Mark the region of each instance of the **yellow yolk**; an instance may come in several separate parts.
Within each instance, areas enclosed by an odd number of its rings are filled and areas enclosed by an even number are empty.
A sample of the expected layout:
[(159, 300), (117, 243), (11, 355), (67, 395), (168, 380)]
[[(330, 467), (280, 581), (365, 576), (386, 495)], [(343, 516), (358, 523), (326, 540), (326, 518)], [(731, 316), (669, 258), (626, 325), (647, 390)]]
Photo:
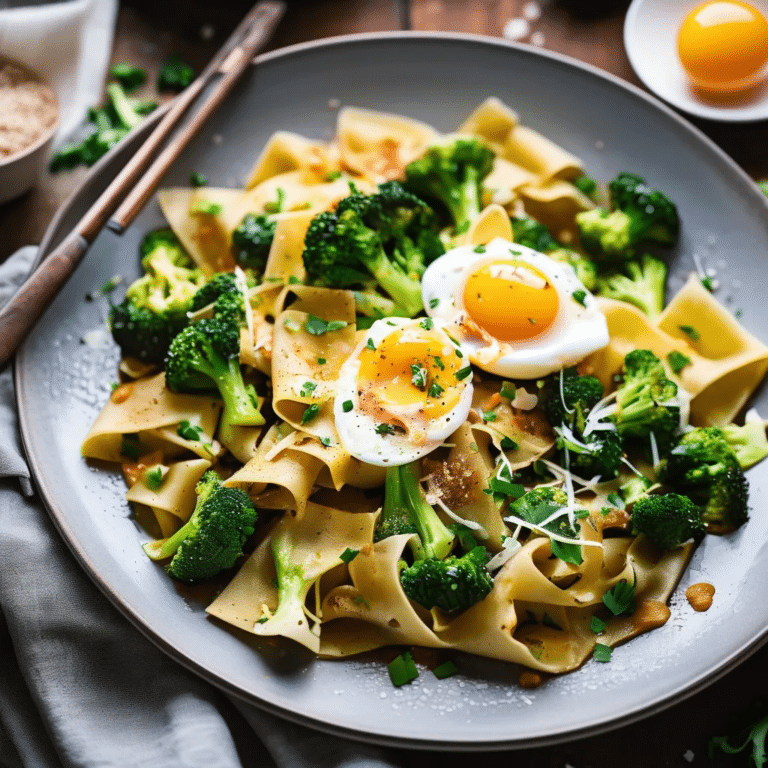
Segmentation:
[(764, 66), (768, 60), (768, 20), (752, 6), (738, 0), (716, 0), (702, 4), (689, 13), (679, 30), (678, 39), (678, 53), (683, 66), (694, 85), (703, 90), (726, 93), (742, 90), (754, 86), (762, 79)]
[(496, 339), (507, 342), (522, 341), (533, 338), (547, 330), (555, 320), (559, 306), (557, 291), (543, 272), (521, 260), (512, 259), (485, 264), (471, 274), (465, 286), (463, 300), (464, 306), (472, 320)]
[(412, 331), (406, 335), (401, 331), (391, 334), (383, 339), (374, 351), (365, 347), (360, 355), (360, 366), (357, 379), (361, 408), (367, 411), (376, 410), (371, 415), (378, 420), (389, 420), (388, 416), (408, 413), (414, 416), (423, 415), (427, 420), (436, 419), (447, 414), (457, 405), (464, 385), (454, 375), (465, 364), (456, 354), (455, 350), (444, 341), (425, 332), (423, 336), (414, 339)]

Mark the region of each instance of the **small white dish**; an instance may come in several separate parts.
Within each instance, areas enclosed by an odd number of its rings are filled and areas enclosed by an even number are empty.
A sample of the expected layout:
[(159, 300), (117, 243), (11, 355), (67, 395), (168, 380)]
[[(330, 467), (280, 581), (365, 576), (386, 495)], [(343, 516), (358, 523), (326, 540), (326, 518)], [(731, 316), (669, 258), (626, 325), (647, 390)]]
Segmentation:
[[(679, 28), (687, 14), (704, 0), (633, 0), (627, 12), (624, 25), (624, 44), (630, 62), (637, 75), (647, 88), (670, 105), (697, 117), (724, 122), (748, 122), (768, 119), (768, 79), (761, 85), (742, 94), (728, 94), (724, 97), (708, 96), (695, 90), (690, 83), (677, 54), (677, 36)], [(768, 0), (749, 0), (750, 4), (768, 17)]]

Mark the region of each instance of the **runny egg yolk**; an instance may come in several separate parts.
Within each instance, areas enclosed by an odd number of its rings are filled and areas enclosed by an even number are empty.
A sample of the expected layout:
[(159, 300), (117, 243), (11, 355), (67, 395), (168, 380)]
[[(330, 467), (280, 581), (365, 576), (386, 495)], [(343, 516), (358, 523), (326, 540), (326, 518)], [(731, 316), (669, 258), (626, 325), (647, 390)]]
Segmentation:
[(756, 85), (763, 77), (765, 64), (768, 60), (768, 21), (757, 9), (739, 0), (717, 0), (697, 6), (687, 15), (678, 33), (678, 53), (683, 66), (694, 85), (705, 91), (726, 93), (739, 91)]
[(456, 376), (463, 363), (452, 346), (442, 339), (426, 332), (417, 336), (411, 331), (395, 331), (385, 337), (374, 349), (364, 348), (360, 354), (360, 366), (357, 376), (360, 408), (378, 421), (387, 423), (400, 422), (404, 426), (413, 419), (434, 420), (447, 414), (458, 404), (464, 385)]
[(464, 307), (472, 320), (496, 339), (507, 342), (522, 341), (533, 338), (545, 332), (553, 323), (557, 315), (559, 304), (557, 291), (544, 273), (522, 260), (511, 259), (491, 262), (481, 266), (470, 275), (465, 285), (463, 299)]

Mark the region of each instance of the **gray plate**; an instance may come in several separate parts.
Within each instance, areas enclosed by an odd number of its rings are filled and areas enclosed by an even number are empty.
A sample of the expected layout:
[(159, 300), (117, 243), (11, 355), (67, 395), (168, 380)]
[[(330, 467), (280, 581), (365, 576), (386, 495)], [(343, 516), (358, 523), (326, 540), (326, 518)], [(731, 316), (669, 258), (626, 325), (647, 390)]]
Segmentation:
[[(16, 357), (16, 381), (24, 442), (41, 493), (61, 534), (92, 579), (134, 624), (171, 656), (223, 689), (296, 722), (369, 741), (432, 749), (492, 749), (538, 745), (594, 733), (651, 713), (707, 685), (759, 646), (768, 628), (768, 600), (764, 586), (768, 563), (768, 519), (764, 504), (735, 536), (705, 540), (674, 598), (669, 624), (616, 649), (611, 664), (593, 663), (530, 692), (517, 688), (512, 666), (466, 656), (459, 659), (462, 675), (440, 682), (425, 670), (413, 684), (394, 690), (381, 663), (372, 661), (318, 662), (296, 647), (253, 641), (207, 619), (200, 605), (182, 598), (162, 571), (145, 557), (139, 545), (146, 537), (130, 517), (120, 476), (88, 466), (80, 457), (79, 446), (116, 379), (117, 350), (106, 335), (101, 344), (81, 344), (83, 334), (104, 329), (107, 301), (85, 302), (84, 295), (118, 272), (131, 279), (138, 273), (137, 246), (142, 233), (163, 223), (156, 205), (151, 203), (122, 239), (105, 231)], [(623, 170), (636, 171), (675, 197), (684, 223), (682, 241), (674, 260), (675, 284), (692, 268), (695, 251), (720, 268), (720, 298), (743, 310), (743, 324), (758, 336), (768, 337), (763, 287), (768, 283), (768, 219), (765, 200), (746, 176), (712, 143), (657, 101), (596, 70), (552, 54), (495, 40), (457, 35), (382, 35), (334, 39), (267, 54), (172, 169), (164, 183), (185, 185), (192, 171), (202, 171), (214, 185), (238, 186), (272, 131), (283, 128), (313, 137), (330, 138), (336, 117), (329, 100), (412, 115), (447, 131), (453, 129), (485, 96), (496, 95), (519, 111), (522, 120), (581, 157), (590, 173), (604, 181)], [(140, 136), (102, 161), (58, 216), (44, 242), (46, 251), (68, 230), (133, 151)], [(706, 614), (694, 614), (681, 595), (687, 584), (705, 580), (717, 585), (714, 607)], [(749, 473), (756, 506), (768, 484), (768, 463)], [(755, 404), (768, 414), (764, 391)]]

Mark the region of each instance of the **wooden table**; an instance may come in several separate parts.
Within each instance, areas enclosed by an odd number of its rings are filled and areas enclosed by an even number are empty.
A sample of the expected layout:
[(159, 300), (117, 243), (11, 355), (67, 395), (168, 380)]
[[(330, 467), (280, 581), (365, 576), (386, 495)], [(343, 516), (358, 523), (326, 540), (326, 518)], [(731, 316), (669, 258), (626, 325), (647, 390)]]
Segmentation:
[[(705, 756), (708, 737), (724, 732), (728, 718), (757, 694), (764, 695), (768, 674), (768, 647), (764, 647), (732, 672), (699, 693), (665, 711), (618, 730), (565, 744), (488, 757), (490, 765), (514, 764), (531, 768), (650, 768), (693, 765), (728, 766), (733, 762), (723, 757), (711, 761)], [(522, 18), (527, 0), (380, 0), (293, 0), (270, 48), (346, 33), (405, 29), (463, 31), (501, 37), (508, 19)], [(154, 71), (169, 52), (177, 52), (200, 70), (250, 4), (250, 0), (231, 0), (217, 5), (215, 19), (208, 3), (197, 0), (126, 0), (120, 10), (113, 57), (114, 61), (128, 61)], [(566, 1), (540, 0), (528, 9), (540, 8), (542, 16), (529, 22), (531, 34), (521, 39), (590, 63), (639, 86), (622, 45), (622, 25), (627, 3), (616, 0)], [(85, 172), (79, 170), (43, 178), (37, 189), (16, 201), (0, 206), (0, 261), (22, 245), (39, 241), (56, 209), (79, 184)], [(756, 180), (768, 175), (768, 155), (765, 151), (766, 126), (762, 124), (738, 126), (694, 121)], [(447, 754), (439, 759), (449, 768), (463, 766), (467, 756)], [(401, 753), (403, 764), (415, 767), (423, 764), (423, 753)]]

